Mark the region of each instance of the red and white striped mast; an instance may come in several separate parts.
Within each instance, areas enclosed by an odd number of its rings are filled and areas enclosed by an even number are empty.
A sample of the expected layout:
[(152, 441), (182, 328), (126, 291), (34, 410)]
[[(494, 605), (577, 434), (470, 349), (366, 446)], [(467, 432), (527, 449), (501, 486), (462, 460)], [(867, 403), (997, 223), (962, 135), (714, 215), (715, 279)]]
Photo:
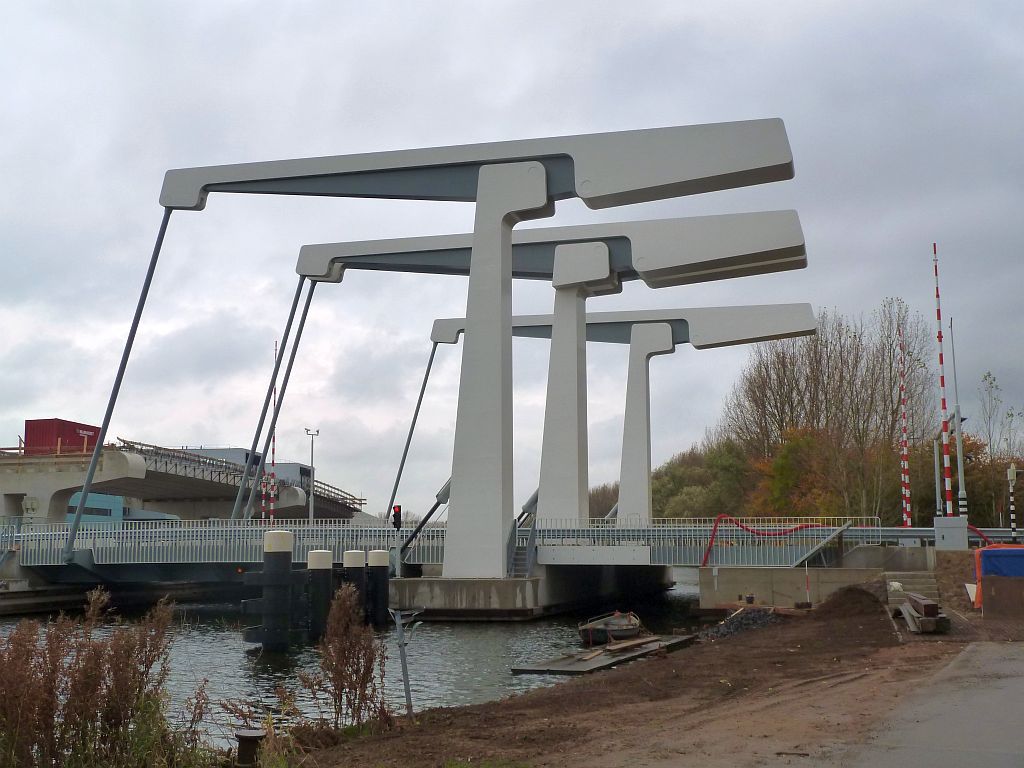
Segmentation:
[(902, 325), (898, 325), (897, 330), (899, 345), (899, 384), (901, 429), (900, 452), (902, 514), (904, 527), (912, 527), (911, 489), (910, 485), (909, 466), (908, 425), (906, 385), (906, 348)]
[(935, 282), (936, 313), (938, 328), (937, 332), (942, 430), (943, 463), (946, 517), (953, 516), (953, 510), (949, 432), (949, 422), (945, 390), (943, 340), (938, 272), (937, 244), (933, 242), (933, 262)]

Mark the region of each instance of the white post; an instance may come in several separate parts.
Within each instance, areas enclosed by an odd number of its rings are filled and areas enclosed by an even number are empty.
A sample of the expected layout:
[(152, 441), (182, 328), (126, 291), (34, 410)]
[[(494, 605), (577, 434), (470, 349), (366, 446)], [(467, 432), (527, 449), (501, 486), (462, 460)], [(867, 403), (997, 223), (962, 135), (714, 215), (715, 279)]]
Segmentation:
[(1016, 474), (1016, 468), (1014, 463), (1011, 463), (1007, 471), (1008, 482), (1009, 486), (1009, 512), (1011, 531), (1011, 542), (1016, 544), (1017, 538), (1017, 533), (1014, 498), (1014, 490)]
[(651, 443), (649, 361), (652, 356), (671, 353), (675, 348), (671, 326), (666, 323), (647, 323), (634, 325), (631, 331), (622, 449), (618, 511), (618, 526), (627, 526), (638, 519), (641, 525), (649, 524), (652, 516), (650, 475), (651, 471)]
[(604, 243), (592, 242), (560, 245), (555, 248), (553, 279), (555, 294), (550, 350), (537, 513), (537, 521), (571, 518), (586, 520), (589, 516), (587, 403), (585, 302), (588, 296), (620, 291), (618, 280), (611, 270), (608, 248)]
[(319, 430), (313, 430), (305, 428), (306, 434), (310, 436), (310, 475), (309, 498), (309, 507), (308, 518), (311, 523), (314, 519), (314, 487), (315, 479), (314, 456), (314, 438), (319, 435)]
[(539, 216), (553, 214), (553, 204), (549, 205), (544, 165), (536, 161), (482, 166), (479, 172), (462, 363), (453, 462), (450, 503), (442, 575), (446, 578), (505, 578), (507, 571), (507, 539), (513, 524), (512, 467), (512, 347), (511, 338), (512, 249), (511, 236), (513, 225), (528, 217), (525, 213), (539, 210)]

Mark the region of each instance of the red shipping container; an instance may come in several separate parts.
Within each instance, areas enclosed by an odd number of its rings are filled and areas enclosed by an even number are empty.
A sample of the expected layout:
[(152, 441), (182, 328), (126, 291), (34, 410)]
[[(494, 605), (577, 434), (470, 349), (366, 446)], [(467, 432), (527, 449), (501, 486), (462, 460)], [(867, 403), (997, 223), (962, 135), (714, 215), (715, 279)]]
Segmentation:
[(37, 419), (25, 421), (24, 449), (25, 455), (76, 454), (90, 453), (94, 449), (100, 431), (99, 427), (60, 419)]

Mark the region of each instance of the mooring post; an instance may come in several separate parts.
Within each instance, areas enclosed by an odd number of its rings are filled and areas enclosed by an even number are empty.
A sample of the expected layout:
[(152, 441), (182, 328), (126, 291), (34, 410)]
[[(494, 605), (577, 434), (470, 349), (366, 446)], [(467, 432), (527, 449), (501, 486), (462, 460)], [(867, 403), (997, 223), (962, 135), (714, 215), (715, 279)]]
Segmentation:
[(268, 530), (264, 535), (264, 548), (263, 571), (258, 575), (262, 588), (262, 599), (258, 603), (262, 617), (262, 626), (251, 637), (262, 644), (264, 650), (270, 652), (288, 652), (291, 625), (292, 557), (294, 542), (294, 533), (286, 530)]
[(308, 592), (309, 598), (309, 615), (308, 638), (311, 643), (316, 643), (321, 639), (325, 631), (333, 593), (332, 586), (333, 553), (329, 550), (311, 550), (308, 555), (307, 566), (309, 574)]
[(257, 768), (260, 745), (266, 735), (266, 731), (262, 729), (242, 729), (235, 732), (238, 747), (235, 765), (239, 768)]
[(358, 604), (362, 607), (364, 624), (368, 621), (367, 601), (366, 556), (364, 550), (348, 550), (343, 553), (343, 573), (342, 578), (344, 582), (350, 584), (355, 588), (358, 598)]
[(378, 629), (383, 628), (388, 624), (390, 556), (388, 550), (373, 550), (368, 553), (367, 580), (369, 613), (371, 624)]

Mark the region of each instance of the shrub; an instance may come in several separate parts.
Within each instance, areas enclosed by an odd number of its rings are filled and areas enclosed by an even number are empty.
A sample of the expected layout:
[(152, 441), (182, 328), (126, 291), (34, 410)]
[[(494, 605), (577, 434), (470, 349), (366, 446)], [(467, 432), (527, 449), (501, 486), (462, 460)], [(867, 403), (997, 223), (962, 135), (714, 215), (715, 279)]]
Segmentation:
[(109, 596), (99, 589), (89, 593), (87, 612), (77, 620), (62, 615), (44, 627), (36, 621), (22, 620), (7, 638), (0, 638), (0, 748), (0, 764), (7, 768), (100, 768), (140, 768), (159, 765), (168, 768), (196, 768), (215, 765), (215, 755), (200, 744), (198, 725), (205, 707), (205, 691), (202, 687), (192, 702), (192, 717), (176, 732), (171, 729), (165, 713), (165, 689), (172, 609), (166, 601), (159, 602), (139, 623), (104, 625)]
[(363, 610), (358, 593), (352, 585), (343, 585), (336, 593), (331, 606), (324, 635), (319, 645), (321, 656), (321, 674), (300, 674), (300, 681), (313, 697), (319, 708), (324, 697), (328, 700), (330, 708), (330, 724), (336, 730), (344, 725), (359, 726), (372, 721), (384, 727), (391, 726), (391, 716), (384, 698), (384, 679), (386, 652), (383, 642), (376, 639), (372, 629), (364, 624)]

